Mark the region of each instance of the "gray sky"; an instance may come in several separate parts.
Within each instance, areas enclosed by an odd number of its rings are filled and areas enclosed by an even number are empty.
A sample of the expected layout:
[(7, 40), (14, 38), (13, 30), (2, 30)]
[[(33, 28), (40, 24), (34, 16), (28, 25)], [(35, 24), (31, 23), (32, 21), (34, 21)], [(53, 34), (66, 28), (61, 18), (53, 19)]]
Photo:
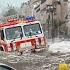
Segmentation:
[(1, 10), (5, 9), (8, 5), (8, 3), (11, 7), (11, 5), (16, 7), (20, 7), (22, 5), (20, 4), (29, 0), (0, 0), (0, 12), (1, 14)]

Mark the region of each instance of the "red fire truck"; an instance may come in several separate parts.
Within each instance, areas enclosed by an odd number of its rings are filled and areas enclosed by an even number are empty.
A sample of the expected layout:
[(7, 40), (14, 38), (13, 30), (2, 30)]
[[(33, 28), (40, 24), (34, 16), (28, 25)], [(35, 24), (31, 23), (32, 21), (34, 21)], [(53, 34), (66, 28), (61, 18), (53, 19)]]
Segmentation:
[(45, 36), (44, 36), (42, 28), (40, 22), (35, 20), (30, 21), (28, 20), (22, 20), (24, 21), (11, 19), (10, 20), (9, 19), (7, 23), (4, 23), (0, 24), (1, 34), (2, 41), (3, 39), (7, 44), (8, 45), (7, 47), (4, 43), (4, 45), (0, 45), (0, 50), (9, 51), (17, 50), (18, 49), (19, 51), (19, 48), (23, 49), (27, 48), (31, 49), (40, 48), (42, 46), (46, 46)]

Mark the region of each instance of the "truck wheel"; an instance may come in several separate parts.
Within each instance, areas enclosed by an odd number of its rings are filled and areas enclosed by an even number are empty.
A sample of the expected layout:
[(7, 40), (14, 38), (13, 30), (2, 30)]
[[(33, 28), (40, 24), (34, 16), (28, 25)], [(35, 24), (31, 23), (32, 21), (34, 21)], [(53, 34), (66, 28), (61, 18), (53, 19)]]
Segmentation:
[(0, 51), (4, 51), (2, 47), (0, 47)]
[(36, 52), (35, 49), (31, 49), (31, 52), (34, 53)]
[(31, 50), (31, 52), (35, 53), (36, 52), (35, 49), (37, 49), (36, 44), (34, 49), (33, 47)]

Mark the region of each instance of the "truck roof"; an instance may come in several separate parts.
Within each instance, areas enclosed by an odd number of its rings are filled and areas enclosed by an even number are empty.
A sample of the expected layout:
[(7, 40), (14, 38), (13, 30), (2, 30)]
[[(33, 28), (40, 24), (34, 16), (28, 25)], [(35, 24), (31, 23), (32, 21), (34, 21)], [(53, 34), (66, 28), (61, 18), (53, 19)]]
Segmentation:
[(23, 20), (19, 20), (12, 19), (8, 20), (8, 22), (4, 23), (2, 23), (0, 24), (0, 28), (2, 28), (6, 26), (9, 26), (18, 24), (22, 23), (26, 24), (30, 24), (30, 22), (35, 22), (33, 21)]

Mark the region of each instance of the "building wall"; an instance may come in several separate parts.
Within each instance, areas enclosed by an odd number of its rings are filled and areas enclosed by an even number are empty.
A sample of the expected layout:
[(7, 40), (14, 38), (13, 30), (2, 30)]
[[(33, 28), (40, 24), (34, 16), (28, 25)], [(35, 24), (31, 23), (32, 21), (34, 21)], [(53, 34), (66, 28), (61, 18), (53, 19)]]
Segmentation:
[(67, 9), (68, 13), (68, 16), (67, 21), (68, 21), (66, 25), (68, 28), (68, 34), (70, 37), (70, 2), (68, 2), (68, 11)]
[(67, 20), (65, 19), (67, 15), (68, 3), (67, 2), (63, 2), (61, 6), (61, 12), (62, 16), (61, 14), (62, 21), (63, 21)]
[[(24, 16), (34, 15), (37, 19), (41, 20), (42, 19), (43, 22), (43, 19), (42, 18), (44, 18), (45, 22), (47, 18), (47, 12), (46, 14), (47, 10), (47, 6), (45, 5), (50, 5), (54, 2), (58, 0), (47, 0), (43, 3), (41, 5), (41, 0), (30, 0), (29, 3), (23, 4), (20, 10), (21, 10), (21, 14), (26, 15)], [(65, 17), (67, 12), (67, 3), (65, 2), (62, 1), (64, 0), (60, 0), (61, 4), (61, 5), (56, 4), (56, 15), (53, 16), (55, 16), (54, 19), (55, 17), (57, 21), (63, 21), (61, 22), (65, 21)], [(36, 9), (34, 9), (34, 5), (38, 4), (36, 3), (39, 2), (40, 4), (40, 8), (39, 6), (40, 10), (41, 11), (36, 12)], [(45, 17), (46, 15), (46, 18), (43, 17)]]

